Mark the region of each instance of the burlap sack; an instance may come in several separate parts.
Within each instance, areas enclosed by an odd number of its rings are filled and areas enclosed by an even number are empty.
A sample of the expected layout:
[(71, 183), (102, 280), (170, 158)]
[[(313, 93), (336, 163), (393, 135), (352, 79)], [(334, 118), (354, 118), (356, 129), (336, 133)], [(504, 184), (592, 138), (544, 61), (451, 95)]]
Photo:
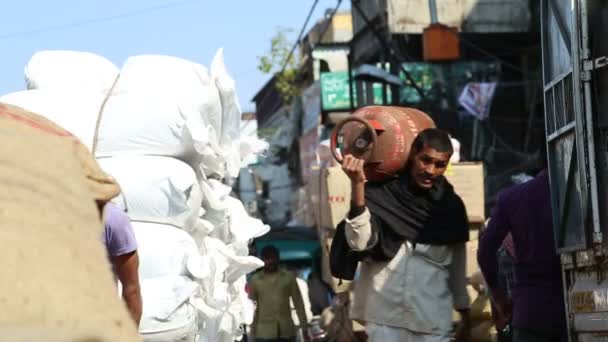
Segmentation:
[(100, 170), (93, 158), (80, 143), (67, 132), (47, 120), (18, 108), (0, 103), (0, 235), (3, 247), (0, 251), (2, 279), (0, 286), (0, 327), (12, 327), (11, 330), (0, 330), (0, 341), (19, 341), (24, 332), (33, 330), (48, 332), (46, 340), (130, 342), (140, 340), (135, 326), (117, 292), (110, 265), (101, 241), (102, 227), (94, 199), (105, 201), (120, 193), (117, 184)]

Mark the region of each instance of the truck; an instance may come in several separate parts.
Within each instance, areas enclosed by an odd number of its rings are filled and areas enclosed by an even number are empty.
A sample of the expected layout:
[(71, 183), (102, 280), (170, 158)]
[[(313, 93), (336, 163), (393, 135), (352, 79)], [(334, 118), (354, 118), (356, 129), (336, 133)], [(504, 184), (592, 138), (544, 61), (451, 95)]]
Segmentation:
[(608, 2), (599, 0), (541, 0), (541, 31), (543, 84), (548, 161), (551, 188), (555, 247), (561, 258), (565, 302), (569, 335), (569, 341), (591, 342), (608, 341), (608, 192), (608, 103), (608, 96), (603, 92), (608, 90), (608, 42), (605, 38), (608, 31)]

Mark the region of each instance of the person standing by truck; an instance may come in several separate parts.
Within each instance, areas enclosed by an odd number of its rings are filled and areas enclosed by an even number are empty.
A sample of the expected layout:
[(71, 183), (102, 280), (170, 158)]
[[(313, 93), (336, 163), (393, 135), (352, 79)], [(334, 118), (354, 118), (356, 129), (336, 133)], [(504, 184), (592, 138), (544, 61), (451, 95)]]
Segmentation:
[[(543, 152), (542, 164), (543, 168), (534, 179), (507, 189), (500, 193), (492, 214), (488, 227), (480, 239), (477, 258), (487, 284), (490, 289), (496, 306), (503, 316), (511, 317), (514, 342), (561, 342), (567, 340), (567, 333), (560, 260), (554, 246), (550, 188), (549, 177), (546, 167), (546, 156)], [(510, 232), (516, 257), (514, 269), (514, 283), (512, 287), (512, 303), (508, 302), (508, 295), (499, 289), (497, 251)]]
[(452, 313), (454, 308), (461, 313), (461, 325), (457, 333), (457, 341), (471, 341), (471, 328), (469, 314), (469, 297), (466, 291), (466, 254), (465, 243), (468, 239), (468, 220), (463, 202), (443, 175), (447, 168), (453, 149), (448, 134), (438, 129), (428, 129), (419, 133), (413, 142), (408, 163), (404, 171), (397, 177), (381, 184), (366, 184), (364, 161), (349, 155), (345, 156), (342, 166), (352, 185), (351, 210), (343, 224), (347, 242), (352, 251), (367, 253), (361, 264), (359, 279), (355, 287), (354, 299), (351, 318), (365, 321), (370, 342), (447, 342), (452, 340)]
[(306, 330), (308, 321), (306, 315), (303, 299), (297, 283), (295, 274), (283, 269), (279, 268), (280, 257), (278, 249), (271, 245), (262, 248), (261, 257), (265, 264), (263, 270), (255, 274), (250, 281), (250, 296), (256, 303), (256, 308), (252, 330), (256, 342), (291, 342), (295, 340), (296, 330), (291, 318), (290, 297), (293, 302), (305, 339), (308, 340)]

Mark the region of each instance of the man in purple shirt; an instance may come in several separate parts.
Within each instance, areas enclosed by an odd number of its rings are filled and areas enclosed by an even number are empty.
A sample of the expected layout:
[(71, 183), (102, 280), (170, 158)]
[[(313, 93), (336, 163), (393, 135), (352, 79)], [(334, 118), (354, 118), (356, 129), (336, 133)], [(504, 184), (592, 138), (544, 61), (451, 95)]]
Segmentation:
[[(482, 272), (498, 308), (507, 316), (511, 316), (513, 329), (513, 341), (518, 342), (534, 341), (539, 342), (567, 341), (567, 333), (560, 260), (555, 250), (553, 235), (549, 180), (547, 170), (543, 169), (533, 180), (510, 188), (500, 193), (487, 229), (480, 238), (477, 258)], [(514, 270), (515, 278), (512, 290), (512, 303), (508, 303), (507, 295), (501, 291), (498, 282), (498, 274), (497, 251), (510, 232), (516, 257)]]
[(139, 325), (142, 313), (142, 301), (140, 289), (138, 272), (139, 264), (136, 239), (129, 219), (126, 213), (112, 203), (98, 203), (98, 207), (104, 223), (104, 231), (102, 240), (106, 248), (116, 277), (120, 282), (122, 286), (122, 296), (132, 317), (137, 325)]

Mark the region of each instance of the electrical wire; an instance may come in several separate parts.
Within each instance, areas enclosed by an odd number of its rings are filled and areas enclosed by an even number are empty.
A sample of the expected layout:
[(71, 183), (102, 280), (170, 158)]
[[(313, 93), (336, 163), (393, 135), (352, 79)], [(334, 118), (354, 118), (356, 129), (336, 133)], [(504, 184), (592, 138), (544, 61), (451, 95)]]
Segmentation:
[(280, 74), (284, 72), (296, 48), (300, 42), (300, 41), (316, 7), (319, 1), (320, 0), (315, 0), (315, 1), (311, 7), (304, 23), (300, 30), (300, 31), (297, 38), (292, 47), (287, 57), (283, 63)]
[(454, 30), (449, 30), (458, 36), (461, 42), (470, 47), (487, 56), (499, 62), (503, 65), (508, 67), (515, 71), (516, 71), (522, 74), (525, 74), (524, 70), (505, 60), (499, 57), (484, 49), (472, 42), (463, 37), (463, 35)]
[(328, 19), (326, 19), (326, 22), (323, 29), (320, 34), (317, 43), (317, 45), (321, 43), (323, 37), (326, 32), (331, 24), (333, 18), (337, 12), (343, 0), (338, 0), (337, 3)]
[(152, 12), (174, 8), (186, 5), (187, 4), (198, 0), (183, 0), (144, 8), (109, 16), (89, 19), (75, 22), (55, 25), (28, 30), (7, 33), (0, 36), (0, 40), (8, 39), (21, 36), (25, 36), (70, 29), (88, 25), (111, 21), (143, 15)]
[(396, 56), (396, 53), (392, 46), (386, 42), (382, 36), (371, 24), (371, 22), (359, 5), (359, 0), (353, 0), (352, 4), (359, 14), (365, 23), (370, 29), (374, 35), (378, 40), (382, 46), (383, 49), (389, 52), (389, 55), (393, 61), (393, 63), (400, 65), (400, 68), (410, 83), (409, 85), (414, 88), (422, 99), (426, 98), (424, 91), (419, 87), (409, 72), (405, 68), (401, 62), (396, 59), (404, 59), (400, 56)]

